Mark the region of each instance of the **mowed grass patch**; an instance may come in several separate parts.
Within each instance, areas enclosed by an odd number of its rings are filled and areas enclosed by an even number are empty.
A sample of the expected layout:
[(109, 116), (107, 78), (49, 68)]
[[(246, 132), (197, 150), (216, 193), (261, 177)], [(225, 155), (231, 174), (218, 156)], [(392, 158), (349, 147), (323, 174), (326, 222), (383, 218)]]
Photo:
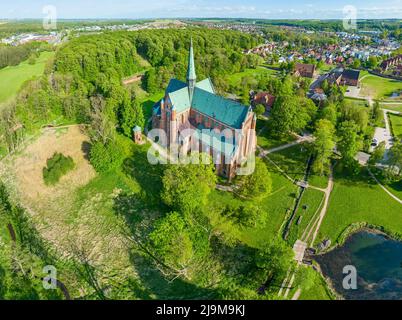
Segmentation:
[(347, 227), (355, 223), (368, 223), (372, 225), (383, 227), (386, 231), (402, 235), (402, 218), (401, 220), (402, 205), (393, 199), (382, 189), (375, 182), (369, 175), (367, 171), (363, 168), (363, 172), (357, 177), (353, 178), (336, 172), (334, 177), (335, 181), (334, 188), (330, 196), (329, 207), (318, 234), (317, 242), (328, 239), (334, 244)]
[(398, 181), (387, 181), (384, 176), (384, 172), (382, 169), (378, 168), (371, 168), (372, 173), (375, 174), (376, 178), (393, 194), (397, 197), (402, 200), (402, 179)]
[[(393, 93), (397, 92), (402, 91), (402, 81), (401, 81), (381, 77), (369, 74), (361, 80), (361, 91), (360, 96), (370, 96), (375, 99), (381, 99), (390, 98)], [(395, 100), (401, 100), (399, 98)]]
[(402, 113), (402, 103), (388, 104), (390, 103), (382, 103), (382, 104), (380, 103), (381, 108), (386, 109), (387, 109), (395, 111), (400, 112)]
[[(318, 215), (319, 210), (321, 207), (323, 202), (324, 194), (322, 191), (311, 189), (306, 189), (302, 197), (298, 208), (295, 214), (295, 217), (290, 228), (290, 231), (288, 239), (289, 244), (293, 246), (297, 239), (301, 239), (306, 229), (310, 229), (312, 226), (312, 222), (310, 225), (310, 221), (314, 220)], [(308, 232), (304, 235), (307, 236)]]
[(4, 102), (14, 97), (18, 92), (24, 82), (34, 77), (37, 77), (43, 74), (47, 61), (54, 56), (54, 52), (42, 52), (34, 64), (29, 64), (28, 61), (25, 61), (16, 66), (7, 67), (0, 70), (0, 103)]
[(402, 117), (401, 115), (389, 114), (389, 118), (391, 122), (392, 130), (394, 137), (400, 140), (402, 140)]
[(145, 119), (148, 120), (152, 115), (152, 109), (155, 104), (162, 98), (163, 98), (164, 94), (163, 92), (159, 92), (151, 95), (148, 95), (148, 94), (140, 99), (140, 104), (142, 107), (144, 114)]
[(254, 78), (259, 75), (268, 76), (276, 76), (278, 73), (278, 71), (260, 66), (254, 69), (246, 69), (245, 71), (237, 73), (230, 75), (227, 76), (226, 79), (231, 86), (237, 86), (241, 85), (241, 82), (244, 77), (249, 77)]
[[(326, 283), (324, 279), (320, 273), (316, 271), (309, 267), (302, 266), (301, 268), (306, 268), (305, 272), (308, 272), (307, 277), (311, 277), (311, 282), (306, 286), (302, 286), (300, 295), (299, 300), (333, 300), (332, 295), (328, 288)], [(296, 283), (303, 280), (299, 278)], [(300, 273), (301, 276), (306, 276), (302, 273)]]
[(294, 179), (301, 180), (304, 178), (306, 172), (307, 164), (310, 154), (308, 146), (305, 144), (298, 144), (291, 147), (272, 153), (268, 154), (269, 159), (273, 161), (289, 176)]

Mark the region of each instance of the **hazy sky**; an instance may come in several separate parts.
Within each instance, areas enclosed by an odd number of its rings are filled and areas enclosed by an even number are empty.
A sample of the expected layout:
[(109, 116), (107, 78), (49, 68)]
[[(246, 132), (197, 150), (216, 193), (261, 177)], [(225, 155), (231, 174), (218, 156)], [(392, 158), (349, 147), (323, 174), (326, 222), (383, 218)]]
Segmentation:
[(288, 18), (321, 18), (343, 18), (343, 6), (348, 5), (354, 5), (357, 10), (357, 18), (402, 18), (402, 0), (309, 0), (305, 1), (295, 0), (16, 0), (0, 0), (0, 18), (40, 18), (44, 16), (42, 12), (43, 7), (47, 5), (54, 5), (57, 9), (58, 18), (145, 18), (168, 17), (235, 17), (275, 19)]

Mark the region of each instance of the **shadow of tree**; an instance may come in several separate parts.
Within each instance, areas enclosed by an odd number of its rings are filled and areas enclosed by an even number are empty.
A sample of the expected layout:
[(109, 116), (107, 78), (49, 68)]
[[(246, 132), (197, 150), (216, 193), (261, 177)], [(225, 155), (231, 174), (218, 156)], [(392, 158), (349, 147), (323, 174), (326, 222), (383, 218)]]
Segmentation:
[(150, 146), (147, 144), (134, 149), (132, 156), (126, 159), (123, 164), (122, 169), (124, 173), (137, 181), (141, 188), (141, 197), (144, 203), (146, 203), (148, 207), (152, 207), (160, 209), (163, 205), (161, 201), (160, 196), (162, 189), (162, 178), (164, 170), (163, 165), (158, 164), (154, 165), (150, 164), (147, 157), (147, 151)]
[(226, 276), (230, 277), (234, 283), (241, 286), (248, 285), (253, 285), (251, 280), (255, 278), (256, 272), (259, 271), (256, 266), (254, 258), (256, 254), (257, 250), (242, 243), (237, 243), (233, 246), (229, 246), (214, 236), (211, 240), (211, 245), (213, 249), (214, 256), (222, 265), (224, 270), (227, 270)]
[(87, 141), (84, 141), (82, 144), (81, 149), (84, 154), (84, 158), (89, 161), (89, 157), (91, 148), (91, 144)]
[(153, 266), (151, 261), (142, 255), (136, 252), (132, 252), (130, 256), (132, 262), (135, 267), (141, 281), (141, 283), (144, 287), (140, 292), (144, 297), (165, 300), (190, 300), (211, 299), (218, 298), (219, 296), (218, 292), (213, 289), (203, 288), (178, 278), (172, 281), (167, 280), (165, 276), (157, 269)]

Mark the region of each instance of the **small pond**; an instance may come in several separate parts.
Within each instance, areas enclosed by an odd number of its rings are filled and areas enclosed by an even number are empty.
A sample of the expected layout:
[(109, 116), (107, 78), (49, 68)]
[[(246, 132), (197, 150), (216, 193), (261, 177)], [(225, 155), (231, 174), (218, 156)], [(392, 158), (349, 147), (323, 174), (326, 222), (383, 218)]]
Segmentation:
[[(356, 300), (377, 299), (402, 299), (402, 242), (392, 240), (382, 235), (367, 231), (361, 231), (350, 236), (347, 240), (344, 245), (323, 255), (313, 258), (319, 263), (323, 273), (327, 277), (331, 279), (334, 289), (346, 299)], [(343, 289), (343, 279), (347, 276), (343, 272), (344, 266), (351, 265), (356, 268), (357, 276), (357, 289)]]

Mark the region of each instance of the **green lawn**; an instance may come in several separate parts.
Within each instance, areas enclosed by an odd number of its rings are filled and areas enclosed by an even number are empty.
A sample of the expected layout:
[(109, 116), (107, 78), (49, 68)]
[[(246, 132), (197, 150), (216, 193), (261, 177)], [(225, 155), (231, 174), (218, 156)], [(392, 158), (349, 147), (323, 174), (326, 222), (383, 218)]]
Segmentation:
[[(257, 247), (264, 241), (269, 241), (274, 235), (278, 235), (286, 217), (286, 213), (290, 211), (293, 207), (297, 187), (288, 180), (280, 173), (267, 161), (267, 167), (270, 172), (272, 180), (272, 193), (260, 201), (247, 201), (238, 198), (232, 194), (227, 192), (215, 191), (210, 195), (208, 205), (209, 209), (208, 211), (211, 224), (218, 230), (227, 236), (237, 239), (251, 247)], [(240, 227), (235, 225), (217, 213), (221, 209), (228, 205), (234, 205), (238, 206), (243, 205), (252, 205), (261, 212), (256, 221), (256, 226), (250, 227)]]
[(387, 109), (396, 111), (401, 112), (402, 112), (402, 103), (397, 103), (393, 104), (380, 104), (383, 109)]
[(372, 225), (384, 227), (386, 231), (402, 235), (402, 220), (401, 218), (402, 206), (381, 189), (368, 174), (365, 169), (362, 174), (355, 178), (338, 173), (335, 173), (335, 184), (330, 199), (328, 211), (322, 225), (318, 236), (317, 241), (321, 241), (326, 238), (330, 238), (333, 244), (338, 240), (338, 238), (347, 227), (354, 223), (368, 223)]
[(267, 76), (276, 75), (279, 73), (275, 70), (270, 69), (260, 66), (255, 69), (246, 69), (245, 71), (233, 74), (226, 77), (227, 81), (228, 81), (229, 85), (235, 86), (239, 86), (241, 83), (242, 78), (247, 76), (251, 77), (255, 77), (258, 75), (265, 75)]
[(380, 182), (392, 193), (400, 199), (402, 200), (402, 179), (398, 181), (391, 182), (387, 182), (385, 179), (383, 174), (384, 172), (383, 170), (376, 168), (371, 168), (372, 171)]
[(301, 180), (304, 178), (307, 166), (307, 162), (310, 154), (306, 145), (302, 144), (300, 144), (269, 154), (268, 157), (272, 160), (293, 179)]
[(8, 100), (14, 97), (21, 87), (24, 82), (34, 77), (40, 76), (44, 71), (46, 63), (50, 58), (54, 56), (54, 52), (42, 52), (34, 65), (28, 64), (28, 61), (23, 62), (17, 66), (7, 67), (0, 70), (0, 103)]
[(157, 102), (163, 97), (164, 93), (163, 92), (159, 92), (151, 95), (146, 95), (140, 99), (140, 103), (143, 109), (145, 119), (148, 120), (152, 115), (152, 108), (155, 104)]
[(391, 122), (393, 135), (398, 138), (401, 139), (402, 139), (402, 116), (399, 115), (389, 114), (389, 118)]
[[(301, 287), (301, 294), (298, 300), (333, 300), (332, 296), (322, 276), (311, 268), (307, 268), (306, 272), (308, 273), (308, 277), (312, 277), (312, 282), (307, 287), (306, 285)], [(301, 273), (300, 276), (304, 276), (304, 273)], [(301, 281), (304, 279), (295, 279)], [(305, 266), (300, 268), (306, 268)]]
[(391, 97), (394, 92), (402, 91), (402, 81), (399, 81), (391, 79), (380, 77), (366, 73), (362, 73), (360, 77), (364, 79), (361, 82), (362, 89), (361, 90), (361, 95), (367, 96), (371, 96), (376, 99), (386, 99)]
[(262, 119), (258, 119), (256, 128), (257, 134), (257, 144), (264, 149), (267, 150), (286, 144), (295, 140), (295, 137), (291, 135), (287, 135), (282, 137), (277, 137), (273, 136), (269, 129), (269, 120)]
[[(316, 214), (321, 206), (324, 197), (324, 193), (320, 191), (312, 189), (307, 189), (304, 193), (301, 199), (300, 204), (298, 208), (291, 226), (289, 236), (287, 240), (292, 247), (296, 240), (301, 239), (301, 238), (305, 230), (308, 226), (311, 219), (317, 216)], [(299, 225), (297, 222), (301, 219)]]

